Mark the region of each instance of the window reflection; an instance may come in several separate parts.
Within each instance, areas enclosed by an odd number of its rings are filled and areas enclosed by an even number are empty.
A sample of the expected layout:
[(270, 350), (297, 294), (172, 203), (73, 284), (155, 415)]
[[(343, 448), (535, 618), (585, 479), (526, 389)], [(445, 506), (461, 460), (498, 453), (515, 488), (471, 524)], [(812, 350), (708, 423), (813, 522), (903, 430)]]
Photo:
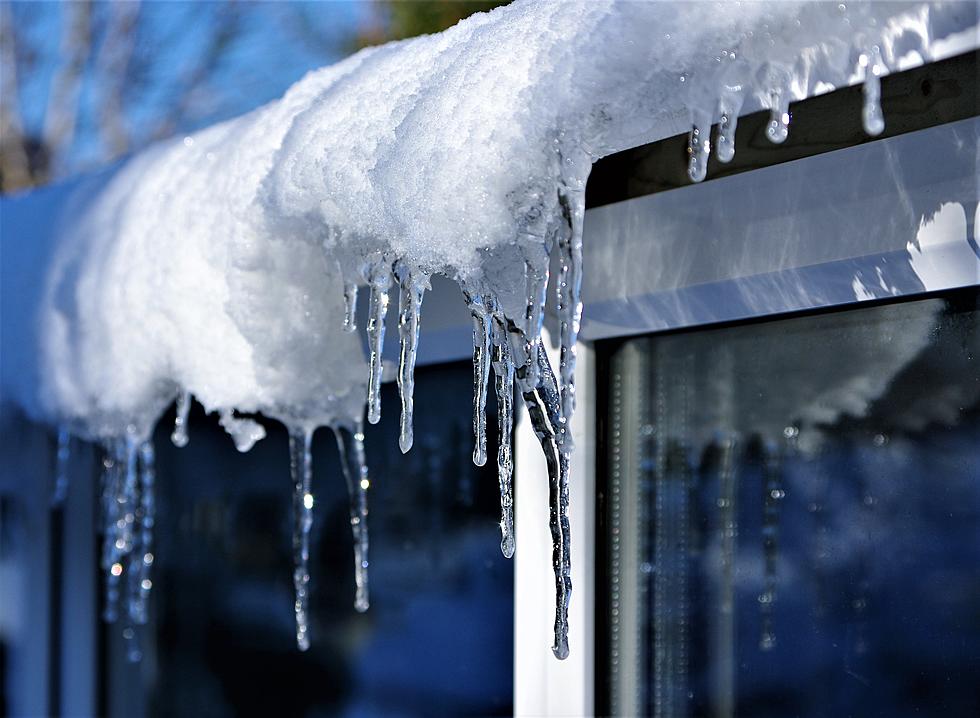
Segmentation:
[(980, 359), (980, 320), (975, 289), (947, 297), (625, 341), (609, 348), (605, 556), (608, 568), (605, 615), (609, 630), (602, 658), (608, 666), (608, 707), (613, 714), (670, 716), (975, 715), (980, 702), (980, 625), (976, 613), (980, 600)]

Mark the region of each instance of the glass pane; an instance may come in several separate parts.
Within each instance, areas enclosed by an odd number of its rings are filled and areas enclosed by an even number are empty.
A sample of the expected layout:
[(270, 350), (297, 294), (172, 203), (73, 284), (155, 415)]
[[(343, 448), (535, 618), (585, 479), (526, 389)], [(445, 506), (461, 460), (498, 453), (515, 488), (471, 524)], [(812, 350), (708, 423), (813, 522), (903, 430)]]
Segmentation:
[(980, 320), (975, 290), (941, 298), (685, 333), (631, 339), (608, 349), (607, 487), (605, 496), (606, 606), (609, 710), (618, 715), (695, 716), (963, 716), (980, 714)]
[[(418, 370), (415, 398), (415, 446), (406, 456), (397, 449), (399, 403), (394, 385), (386, 385), (381, 424), (365, 430), (370, 477), (370, 609), (362, 615), (354, 610), (353, 555), (346, 486), (331, 431), (323, 429), (314, 435), (314, 524), (311, 545), (311, 648), (303, 654), (296, 649), (293, 610), (289, 463), (285, 430), (268, 421), (269, 436), (246, 455), (239, 455), (223, 431), (195, 407), (187, 448), (173, 449), (164, 421), (157, 432), (159, 509), (151, 629), (145, 639), (142, 666), (127, 666), (117, 645), (111, 650), (114, 676), (106, 699), (114, 715), (229, 715), (301, 716), (510, 714), (512, 710), (513, 571), (499, 551), (499, 497), (494, 467), (473, 467), (470, 404), (457, 398), (472, 391), (472, 368), (466, 363)], [(119, 645), (119, 626), (111, 626), (106, 636)], [(137, 674), (146, 682), (141, 690), (128, 683)]]

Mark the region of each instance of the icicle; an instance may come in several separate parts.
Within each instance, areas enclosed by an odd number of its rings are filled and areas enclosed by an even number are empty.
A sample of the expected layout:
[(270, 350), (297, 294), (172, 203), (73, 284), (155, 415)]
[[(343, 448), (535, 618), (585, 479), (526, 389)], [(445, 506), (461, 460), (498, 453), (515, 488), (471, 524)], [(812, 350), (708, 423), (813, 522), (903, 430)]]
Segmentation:
[(529, 384), (536, 385), (538, 365), (536, 360), (538, 348), (540, 344), (544, 317), (544, 310), (550, 273), (547, 268), (539, 274), (528, 261), (525, 266), (527, 296), (525, 314), (526, 331), (524, 335), (525, 345), (518, 349), (512, 344), (512, 356), (517, 364), (525, 366), (527, 371), (526, 379)]
[(113, 440), (106, 445), (106, 453), (103, 459), (102, 492), (101, 502), (103, 541), (100, 565), (105, 574), (105, 604), (103, 610), (103, 620), (110, 623), (114, 622), (118, 616), (119, 586), (123, 569), (122, 565), (119, 561), (119, 508), (117, 497), (120, 492), (121, 469), (117, 441)]
[(475, 442), (473, 453), (473, 463), (477, 466), (484, 466), (487, 460), (486, 449), (486, 420), (485, 415), (490, 365), (490, 348), (491, 326), (490, 318), (485, 300), (480, 296), (471, 297), (469, 304), (472, 316), (474, 389), (473, 406), (473, 427)]
[(295, 595), (294, 607), (296, 627), (296, 639), (299, 650), (306, 651), (310, 645), (308, 627), (309, 579), (309, 537), (312, 524), (313, 497), (311, 493), (312, 473), (311, 441), (313, 431), (307, 428), (292, 426), (289, 430), (290, 464), (291, 479), (293, 484), (293, 531), (292, 540), (294, 560), (293, 580)]
[(56, 462), (56, 475), (52, 500), (53, 506), (58, 507), (63, 505), (67, 497), (69, 486), (69, 469), (71, 453), (71, 435), (66, 425), (58, 426), (57, 437)]
[(105, 573), (105, 604), (103, 614), (104, 621), (112, 623), (117, 620), (121, 585), (126, 561), (134, 547), (137, 510), (138, 486), (136, 468), (136, 457), (137, 443), (133, 430), (129, 429), (125, 438), (109, 440), (106, 447), (107, 455), (103, 462), (104, 469), (102, 490), (103, 540), (101, 566)]
[(507, 339), (505, 326), (494, 317), (492, 326), (493, 356), (493, 364), (498, 412), (499, 441), (497, 458), (501, 508), (501, 551), (506, 558), (511, 558), (515, 551), (512, 480), (513, 470), (512, 444), (513, 410), (513, 389), (515, 369)]
[(221, 410), (219, 423), (232, 438), (238, 451), (245, 454), (252, 449), (254, 444), (266, 437), (266, 429), (256, 421), (246, 418), (236, 417), (232, 410)]
[(121, 495), (116, 499), (120, 505), (123, 524), (122, 528), (121, 545), (116, 545), (124, 556), (128, 555), (133, 549), (136, 538), (136, 516), (139, 486), (137, 461), (138, 443), (132, 428), (128, 428), (124, 444), (125, 448), (124, 481)]
[(155, 521), (155, 453), (151, 439), (141, 442), (138, 449), (139, 467), (139, 487), (140, 491), (139, 510), (140, 532), (138, 548), (132, 552), (130, 563), (130, 617), (136, 624), (145, 624), (147, 620), (147, 603), (152, 586), (151, 569), (154, 558), (153, 553), (153, 532)]
[(369, 547), (367, 493), (370, 483), (365, 457), (363, 427), (360, 421), (353, 430), (347, 427), (335, 427), (334, 431), (340, 454), (341, 464), (348, 488), (350, 507), (350, 521), (354, 545), (355, 582), (356, 590), (354, 607), (358, 612), (365, 612), (369, 607), (369, 591), (368, 572), (369, 564), (368, 551)]
[(735, 143), (738, 115), (741, 109), (742, 101), (741, 95), (730, 94), (723, 96), (720, 105), (720, 117), (715, 148), (716, 156), (720, 162), (727, 163), (733, 160), (735, 155)]
[(711, 148), (710, 137), (710, 119), (705, 115), (699, 114), (689, 134), (688, 145), (688, 152), (689, 156), (687, 173), (691, 181), (696, 183), (704, 180), (707, 170), (707, 166)]
[(775, 447), (767, 445), (762, 448), (764, 452), (763, 461), (764, 481), (763, 494), (763, 522), (762, 527), (764, 563), (764, 588), (758, 599), (760, 605), (761, 621), (760, 650), (769, 651), (775, 646), (776, 638), (773, 629), (773, 609), (776, 598), (776, 590), (778, 555), (778, 534), (781, 502), (785, 495), (782, 485), (781, 462)]
[(370, 278), (370, 307), (367, 331), (370, 349), (370, 363), (368, 411), (368, 422), (376, 425), (380, 420), (380, 391), (383, 371), (382, 354), (385, 330), (385, 320), (387, 313), (389, 300), (388, 291), (391, 279), (388, 268), (383, 262), (373, 268)]
[[(140, 584), (142, 580), (142, 572), (141, 568), (143, 554), (142, 541), (143, 537), (141, 532), (134, 531), (134, 537), (133, 544), (127, 553), (124, 573), (126, 578), (126, 615), (130, 624), (141, 624), (146, 622), (145, 603), (141, 600)], [(138, 521), (141, 517), (142, 505), (136, 504), (133, 509)]]
[(120, 504), (121, 522), (121, 532), (117, 538), (118, 564), (123, 567), (123, 572), (127, 581), (127, 615), (130, 621), (134, 620), (134, 611), (133, 596), (138, 593), (138, 569), (135, 558), (140, 537), (137, 531), (140, 510), (139, 501), (140, 489), (138, 475), (138, 443), (132, 428), (129, 428), (125, 440), (125, 465), (122, 492), (116, 500)]
[(879, 46), (873, 46), (867, 55), (862, 54), (860, 61), (864, 68), (863, 99), (862, 117), (864, 130), (870, 136), (880, 135), (884, 130), (885, 126), (881, 103), (881, 91), (880, 76), (884, 70)]
[(552, 559), (556, 584), (556, 614), (554, 630), (555, 641), (552, 649), (555, 656), (560, 659), (568, 657), (568, 608), (572, 587), (570, 575), (570, 531), (567, 517), (568, 495), (568, 454), (561, 448), (561, 420), (560, 397), (557, 382), (543, 348), (539, 345), (537, 351), (537, 384), (529, 384), (527, 367), (521, 367), (516, 373), (532, 427), (543, 449), (548, 469), (549, 482), (550, 526), (553, 543), (553, 554)]
[(171, 437), (172, 444), (180, 449), (188, 444), (188, 419), (192, 401), (191, 394), (185, 390), (181, 390), (178, 394), (176, 402), (176, 413), (174, 427)]
[(402, 262), (396, 268), (396, 274), (399, 284), (399, 339), (400, 343), (399, 366), (397, 379), (401, 401), (401, 416), (399, 445), (402, 452), (407, 454), (413, 443), (413, 411), (414, 373), (419, 335), (419, 328), (422, 302), (428, 279), (424, 273), (412, 271)]
[(350, 332), (356, 331), (356, 316), (358, 293), (358, 284), (351, 282), (344, 284), (344, 302), (345, 306), (344, 327), (345, 331)]
[(581, 289), (582, 277), (582, 239), (585, 205), (584, 191), (577, 191), (565, 188), (559, 195), (565, 226), (559, 234), (558, 247), (560, 254), (560, 270), (558, 280), (558, 312), (560, 324), (560, 355), (559, 366), (561, 393), (561, 415), (563, 419), (563, 445), (571, 452), (571, 435), (567, 432), (575, 406), (575, 394), (574, 377), (576, 362), (576, 347), (582, 313)]
[(772, 143), (781, 144), (788, 138), (790, 119), (789, 107), (790, 95), (786, 89), (781, 89), (770, 92), (770, 118), (766, 130), (766, 136)]

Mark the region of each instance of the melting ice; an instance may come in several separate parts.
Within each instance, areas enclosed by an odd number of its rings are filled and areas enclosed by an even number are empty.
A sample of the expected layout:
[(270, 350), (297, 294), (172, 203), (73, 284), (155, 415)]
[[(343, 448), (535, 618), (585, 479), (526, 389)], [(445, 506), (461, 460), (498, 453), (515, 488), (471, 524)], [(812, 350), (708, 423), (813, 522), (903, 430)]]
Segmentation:
[[(335, 430), (350, 495), (358, 610), (367, 608), (367, 474), (361, 425), (379, 421), (385, 323), (392, 286), (398, 293), (400, 448), (407, 452), (413, 444), (413, 375), (425, 289), (437, 272), (460, 283), (474, 317), (474, 462), (486, 463), (486, 399), (492, 370), (498, 407), (501, 550), (514, 555), (511, 445), (515, 396), (521, 399), (548, 462), (556, 601), (554, 653), (561, 658), (568, 654), (567, 611), (571, 590), (567, 509), (576, 343), (582, 312), (584, 189), (593, 161), (613, 152), (689, 128), (688, 176), (702, 181), (713, 151), (723, 163), (733, 159), (739, 113), (770, 109), (767, 137), (781, 143), (792, 133), (792, 101), (833, 87), (864, 82), (864, 126), (871, 135), (883, 131), (879, 78), (900, 65), (910, 47), (922, 62), (957, 49), (942, 39), (977, 24), (973, 3), (644, 3), (597, 0), (577, 4), (519, 1), (468, 19), (443, 33), (368, 49), (300, 80), (284, 97), (242, 117), (153, 147), (95, 176), (3, 202), (3, 302), (27, 310), (4, 314), (4, 339), (3, 392), (35, 418), (70, 428), (76, 436), (104, 444), (103, 513), (107, 620), (119, 620), (123, 593), (129, 623), (143, 622), (152, 560), (153, 484), (152, 427), (177, 394), (173, 444), (185, 446), (191, 396), (215, 413), (242, 452), (265, 434), (260, 424), (239, 414), (263, 413), (291, 427), (297, 644), (308, 646), (308, 534), (315, 507), (310, 488), (310, 435), (319, 426)], [(539, 338), (551, 282), (561, 345), (558, 372), (550, 365)], [(360, 287), (368, 290), (367, 358), (354, 320)]]

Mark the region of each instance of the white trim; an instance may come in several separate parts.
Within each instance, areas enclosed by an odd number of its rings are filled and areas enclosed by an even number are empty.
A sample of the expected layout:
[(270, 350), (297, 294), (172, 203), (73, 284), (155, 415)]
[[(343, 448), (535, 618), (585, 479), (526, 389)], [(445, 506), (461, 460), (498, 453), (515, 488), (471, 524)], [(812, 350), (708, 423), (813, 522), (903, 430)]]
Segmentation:
[(844, 149), (588, 210), (585, 215), (582, 339), (593, 340), (856, 303), (868, 299), (907, 296), (980, 284), (980, 250), (976, 226), (980, 196), (978, 161), (979, 117), (971, 118)]
[[(515, 558), (514, 683), (514, 714), (520, 716), (585, 716), (594, 713), (595, 457), (595, 385), (594, 354), (591, 343), (579, 343), (576, 372), (577, 410), (573, 418), (572, 431), (575, 447), (569, 477), (570, 504), (568, 515), (571, 530), (572, 596), (569, 608), (569, 658), (558, 661), (552, 653), (555, 595), (551, 539), (549, 526), (548, 481), (544, 458), (526, 416), (518, 425), (515, 440), (515, 488), (517, 548)], [(543, 338), (553, 365), (558, 366), (547, 329)]]

